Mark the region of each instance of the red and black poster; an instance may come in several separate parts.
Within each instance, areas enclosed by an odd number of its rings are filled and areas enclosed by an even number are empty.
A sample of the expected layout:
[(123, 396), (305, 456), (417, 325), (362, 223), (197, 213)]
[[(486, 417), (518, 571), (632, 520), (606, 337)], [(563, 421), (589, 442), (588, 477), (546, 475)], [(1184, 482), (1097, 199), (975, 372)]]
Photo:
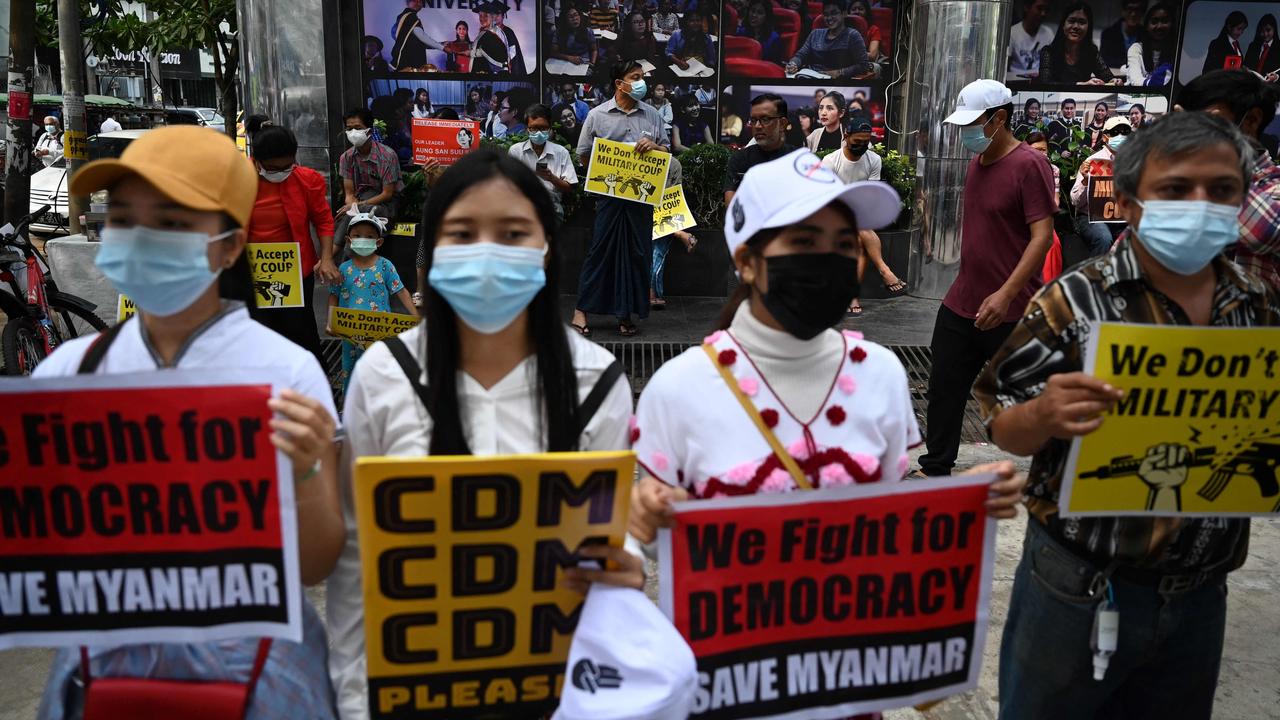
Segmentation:
[(271, 377), (201, 371), (0, 382), (3, 411), (0, 415), (0, 646), (50, 646), (106, 643), (195, 642), (252, 635), (301, 640), (300, 597), (293, 491), (288, 461), (270, 443)]
[(735, 718), (836, 718), (938, 700), (976, 687), (985, 640), (994, 553), (995, 521), (987, 519), (984, 508), (990, 475), (689, 502), (677, 506), (675, 527), (659, 534), (660, 604), (697, 655), (699, 672), (692, 718), (723, 720)]

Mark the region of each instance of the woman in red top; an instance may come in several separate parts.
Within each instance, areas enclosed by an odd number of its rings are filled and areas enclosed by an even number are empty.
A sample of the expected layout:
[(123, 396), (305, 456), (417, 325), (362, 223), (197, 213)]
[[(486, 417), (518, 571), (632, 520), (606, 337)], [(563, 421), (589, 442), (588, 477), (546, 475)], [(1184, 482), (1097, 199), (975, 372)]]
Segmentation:
[[(301, 292), (302, 305), (295, 307), (272, 307), (272, 301), (282, 290), (287, 298), (290, 293), (285, 289), (255, 282), (255, 295), (258, 307), (252, 310), (253, 318), (312, 353), (324, 365), (313, 307), (314, 282), (317, 278), (323, 283), (337, 282), (341, 278), (332, 259), (334, 224), (328, 201), (325, 180), (319, 172), (296, 164), (297, 140), (288, 128), (270, 124), (253, 135), (254, 162), (259, 172), (259, 186), (255, 206), (247, 228), (250, 257), (255, 243), (292, 243), (297, 244), (303, 280)], [(312, 238), (312, 228), (319, 243), (319, 252)]]

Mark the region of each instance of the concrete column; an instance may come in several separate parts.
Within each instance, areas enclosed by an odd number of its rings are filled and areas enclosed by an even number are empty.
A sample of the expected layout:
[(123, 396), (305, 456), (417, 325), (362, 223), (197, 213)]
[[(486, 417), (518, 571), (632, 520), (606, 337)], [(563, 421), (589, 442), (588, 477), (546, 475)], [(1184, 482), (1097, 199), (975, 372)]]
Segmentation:
[(972, 81), (983, 78), (1003, 80), (1006, 72), (1011, 0), (916, 0), (911, 21), (911, 44), (906, 103), (904, 109), (904, 152), (917, 156), (916, 205), (908, 277), (914, 296), (941, 299), (958, 274), (964, 177), (971, 154), (960, 145), (958, 129), (941, 123), (952, 111), (960, 89)]
[[(324, 20), (326, 13), (323, 0), (238, 0), (239, 39), (241, 46), (242, 107), (249, 113), (265, 113), (275, 122), (291, 129), (299, 142), (298, 163), (330, 175), (329, 105)], [(235, 118), (227, 118), (227, 122), (235, 122)]]

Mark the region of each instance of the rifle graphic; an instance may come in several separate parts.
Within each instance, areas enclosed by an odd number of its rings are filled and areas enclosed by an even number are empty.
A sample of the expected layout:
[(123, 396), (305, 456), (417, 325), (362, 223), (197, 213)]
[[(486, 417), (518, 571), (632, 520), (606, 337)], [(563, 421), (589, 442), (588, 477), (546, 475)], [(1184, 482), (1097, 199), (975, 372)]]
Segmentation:
[(1280, 442), (1270, 442), (1254, 441), (1252, 445), (1228, 461), (1212, 474), (1209, 482), (1198, 491), (1198, 495), (1210, 501), (1215, 501), (1225, 489), (1229, 481), (1236, 475), (1250, 475), (1257, 483), (1263, 497), (1272, 497), (1280, 494), (1280, 484), (1277, 480), (1277, 465), (1280, 465)]
[[(1080, 474), (1080, 479), (1109, 479), (1137, 475), (1145, 458), (1131, 455), (1112, 458), (1110, 463)], [(1191, 455), (1188, 462), (1188, 467), (1201, 467), (1210, 466), (1213, 462), (1216, 451), (1214, 446), (1198, 448)]]
[[(1277, 469), (1280, 464), (1280, 442), (1255, 441), (1250, 446), (1215, 470), (1208, 481), (1197, 493), (1200, 497), (1213, 502), (1223, 493), (1231, 479), (1238, 475), (1251, 476), (1257, 483), (1262, 497), (1280, 496), (1280, 481), (1277, 477)], [(1128, 455), (1115, 458), (1108, 464), (1080, 474), (1081, 479), (1108, 479), (1136, 475), (1144, 459)], [(1206, 467), (1214, 464), (1216, 447), (1199, 447), (1189, 458), (1188, 467)]]
[(264, 301), (271, 301), (271, 295), (269, 291), (271, 284), (269, 281), (258, 281), (254, 280), (254, 291), (261, 296)]

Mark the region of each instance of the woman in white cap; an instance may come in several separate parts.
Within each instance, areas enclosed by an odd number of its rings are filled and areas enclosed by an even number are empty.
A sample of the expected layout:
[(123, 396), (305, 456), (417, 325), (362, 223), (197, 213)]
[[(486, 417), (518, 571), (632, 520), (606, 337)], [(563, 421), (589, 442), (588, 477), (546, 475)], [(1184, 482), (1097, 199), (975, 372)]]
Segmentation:
[[(330, 659), (342, 718), (352, 720), (368, 718), (361, 568), (348, 470), (355, 458), (366, 456), (484, 455), (628, 449), (632, 404), (630, 387), (613, 355), (568, 329), (558, 314), (558, 260), (553, 242), (556, 219), (553, 202), (535, 173), (516, 158), (484, 149), (465, 155), (436, 181), (424, 210), (422, 224), (428, 279), (423, 301), (423, 323), (393, 339), (370, 346), (357, 364), (349, 383), (343, 419), (350, 431), (344, 449), (343, 491), (348, 543), (327, 588), (327, 618), (333, 642)], [(593, 580), (642, 587), (642, 561), (618, 548), (583, 548), (583, 556), (614, 559), (624, 569), (611, 571), (571, 570), (565, 576), (581, 591)]]
[[(251, 319), (243, 303), (225, 297), (248, 298), (250, 281), (244, 228), (254, 208), (258, 173), (228, 137), (189, 125), (152, 130), (133, 142), (119, 159), (90, 162), (73, 179), (69, 188), (76, 194), (110, 190), (109, 210), (96, 265), (113, 285), (137, 305), (138, 315), (97, 336), (67, 342), (36, 368), (35, 377), (153, 373), (166, 369), (273, 367), (290, 378), (289, 387), (268, 402), (276, 415), (272, 443), (289, 457), (294, 473), (301, 581), (315, 585), (329, 574), (343, 546), (343, 524), (335, 476), (336, 462), (334, 409), (328, 380), (313, 355)], [(246, 683), (265, 645), (267, 652), (245, 718), (334, 718), (332, 695), (325, 666), (326, 636), (317, 614), (304, 598), (302, 643), (245, 638), (208, 643), (89, 646), (86, 656), (91, 677), (164, 679)], [(41, 705), (39, 718), (78, 717), (85, 693), (79, 678), (82, 655), (74, 650), (58, 652)], [(169, 717), (191, 717), (192, 697), (165, 692)]]
[[(633, 494), (631, 533), (645, 543), (653, 540), (657, 527), (670, 524), (673, 500), (795, 491), (803, 486), (775, 454), (761, 427), (767, 428), (793, 459), (807, 486), (818, 488), (903, 479), (909, 467), (908, 450), (921, 442), (904, 368), (891, 351), (865, 340), (859, 332), (832, 330), (857, 292), (858, 230), (881, 228), (897, 218), (899, 197), (888, 184), (872, 181), (844, 184), (809, 151), (799, 150), (749, 170), (729, 207), (724, 233), (742, 282), (722, 314), (719, 327), (705, 342), (662, 366), (647, 385), (639, 401), (634, 445), (645, 476)], [(1015, 477), (1012, 462), (982, 468), (999, 473), (986, 508), (995, 517), (1014, 517), (1024, 478)]]

